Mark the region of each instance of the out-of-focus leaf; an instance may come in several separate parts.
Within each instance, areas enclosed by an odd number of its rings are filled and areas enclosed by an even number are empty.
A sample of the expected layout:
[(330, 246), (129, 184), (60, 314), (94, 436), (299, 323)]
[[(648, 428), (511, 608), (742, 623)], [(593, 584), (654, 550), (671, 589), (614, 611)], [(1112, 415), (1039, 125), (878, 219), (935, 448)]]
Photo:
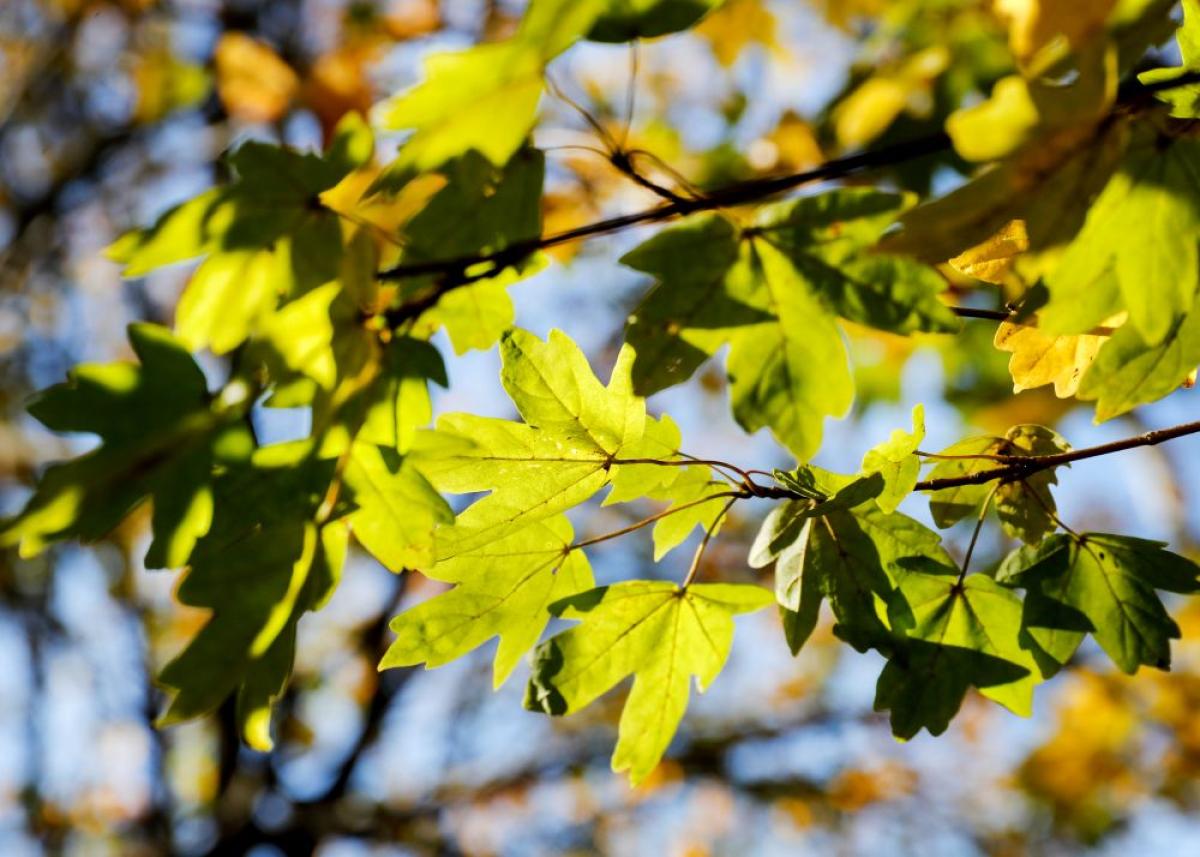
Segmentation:
[[(1184, 18), (1182, 26), (1178, 30), (1176, 36), (1181, 58), (1181, 66), (1169, 69), (1154, 69), (1140, 73), (1139, 80), (1145, 83), (1154, 84), (1169, 81), (1185, 73), (1200, 70), (1200, 0), (1183, 0), (1182, 5)], [(1171, 115), (1180, 118), (1200, 118), (1200, 84), (1192, 84), (1156, 93), (1158, 98), (1171, 105)]]
[(725, 0), (608, 0), (607, 8), (587, 34), (587, 39), (603, 42), (629, 42), (641, 39), (661, 36), (690, 28), (712, 10), (722, 5)]
[(203, 375), (185, 348), (164, 329), (151, 324), (133, 324), (128, 335), (140, 363), (84, 364), (71, 371), (66, 382), (43, 391), (28, 407), (33, 416), (54, 431), (93, 433), (101, 438), (99, 447), (81, 457), (49, 467), (21, 514), (0, 524), (0, 544), (19, 544), (22, 556), (36, 555), (54, 541), (70, 538), (92, 541), (104, 537), (145, 498), (152, 498), (154, 539), (146, 559), (150, 567), (182, 567), (197, 539), (206, 533), (213, 517), (212, 470), (218, 461), (235, 462), (249, 457), (254, 441), (240, 418), (245, 401), (233, 406), (209, 396)]
[(211, 610), (210, 619), (180, 654), (164, 667), (158, 681), (176, 692), (167, 711), (159, 718), (159, 725), (170, 725), (213, 711), (230, 693), (238, 692), (238, 716), (244, 740), (258, 751), (271, 750), (270, 705), (281, 693), (291, 671), (296, 623), (304, 612), (322, 605), (336, 585), (344, 555), (344, 525), (336, 522), (319, 529), (312, 520), (332, 475), (332, 463), (309, 459), (298, 464), (290, 454), (280, 464), (243, 466), (232, 470), (216, 482), (216, 512), (211, 530), (197, 545), (177, 596), (182, 603)]
[(723, 66), (732, 66), (748, 47), (757, 45), (772, 49), (777, 47), (777, 19), (763, 0), (727, 0), (716, 11), (706, 17), (696, 28), (696, 32), (709, 42), (714, 54)]
[(872, 142), (880, 136), (906, 111), (926, 110), (934, 83), (947, 69), (951, 61), (951, 53), (943, 46), (938, 45), (927, 48), (906, 59), (898, 68), (880, 70), (860, 84), (837, 104), (833, 112), (834, 131), (839, 145), (845, 148), (857, 148)]
[(214, 55), (218, 93), (225, 110), (231, 115), (252, 122), (268, 123), (276, 121), (285, 115), (299, 90), (299, 79), (296, 73), (271, 47), (243, 32), (231, 31), (223, 34), (217, 44)]
[(1005, 276), (1011, 269), (1016, 258), (1030, 247), (1025, 221), (1017, 219), (1004, 225), (998, 232), (979, 244), (948, 260), (951, 266), (962, 273), (980, 280), (1002, 285)]
[(543, 74), (547, 63), (585, 34), (605, 9), (606, 0), (532, 0), (516, 35), (506, 41), (481, 45), (460, 52), (434, 54), (425, 61), (425, 81), (378, 106), (378, 120), (386, 129), (413, 131), (378, 186), (394, 190), (416, 174), (437, 169), (450, 160), (473, 150), (502, 167), (521, 147), (532, 128), (544, 86)]
[[(1045, 282), (1051, 297), (1047, 310), (1069, 334), (1084, 332), (1096, 322), (1070, 315), (1072, 298), (1105, 278), (1110, 268), (1115, 274), (1124, 309), (1129, 313), (1129, 323), (1149, 345), (1159, 345), (1194, 304), (1200, 279), (1200, 179), (1195, 165), (1200, 161), (1200, 142), (1184, 138), (1168, 142), (1147, 134), (1129, 151), (1120, 168), (1091, 207), (1084, 227)], [(1058, 316), (1051, 311), (1058, 305)]]

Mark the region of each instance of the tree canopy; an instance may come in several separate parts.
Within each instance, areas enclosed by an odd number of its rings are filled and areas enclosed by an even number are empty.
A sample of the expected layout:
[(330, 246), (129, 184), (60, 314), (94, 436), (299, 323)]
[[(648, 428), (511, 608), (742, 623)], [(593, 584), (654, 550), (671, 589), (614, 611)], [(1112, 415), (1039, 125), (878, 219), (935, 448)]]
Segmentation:
[[(561, 69), (585, 43), (626, 45), (631, 57), (700, 32), (719, 61), (732, 63), (748, 43), (782, 51), (755, 0), (531, 0), (514, 20), (467, 47), (427, 52), (417, 80), (369, 108), (329, 110), (321, 152), (247, 139), (223, 154), (221, 181), (122, 235), (103, 252), (132, 281), (186, 262), (189, 274), (169, 324), (140, 321), (127, 327), (131, 359), (78, 365), (28, 403), (28, 414), (53, 432), (92, 437), (86, 451), (40, 470), (22, 506), (0, 522), (0, 542), (28, 560), (62, 542), (103, 540), (145, 506), (151, 534), (143, 565), (179, 575), (175, 598), (207, 616), (159, 674), (164, 728), (233, 705), (242, 741), (262, 752), (274, 747), (303, 622), (340, 586), (348, 550), (362, 550), (394, 573), (446, 584), (393, 616), (379, 669), (442, 666), (494, 641), (493, 685), (520, 680), (527, 710), (568, 718), (627, 681), (611, 765), (638, 785), (656, 771), (695, 695), (719, 680), (742, 614), (776, 611), (779, 646), (801, 654), (825, 614), (843, 644), (880, 660), (874, 703), (899, 739), (945, 732), (971, 692), (1028, 717), (1039, 686), (1075, 669), (1089, 637), (1120, 672), (1170, 669), (1179, 595), (1200, 591), (1189, 547), (1078, 527), (1053, 494), (1073, 463), (1200, 434), (1200, 421), (1133, 431), (1097, 445), (1077, 447), (1053, 417), (1082, 402), (1099, 423), (1131, 414), (1194, 384), (1200, 340), (1200, 1), (828, 3), (826, 15), (891, 47), (884, 59), (861, 65), (816, 117), (783, 116), (766, 157), (734, 145), (675, 166), (661, 128), (633, 123), (634, 107), (564, 92)], [(999, 401), (1030, 389), (1052, 402), (1046, 426), (1022, 420), (929, 449), (931, 413), (921, 406), (844, 473), (814, 464), (826, 438), (895, 379), (916, 346), (939, 350), (958, 372), (959, 395)], [(593, 237), (627, 237), (618, 254), (587, 262), (597, 291), (614, 277), (639, 284), (623, 329), (596, 331), (614, 347), (594, 361), (562, 329), (540, 336), (523, 326), (507, 290), (573, 258)], [(764, 460), (698, 454), (658, 393), (714, 382), (746, 435), (767, 430), (779, 453)], [(436, 407), (442, 388), (460, 393), (445, 360), (472, 351), (496, 352), (512, 419)], [(224, 109), (280, 111), (261, 101), (274, 52), (248, 37), (221, 43), (228, 65), (262, 53), (239, 78), (216, 60)], [(562, 201), (561, 150), (628, 183), (617, 208)], [(615, 576), (594, 571), (588, 554), (616, 540), (645, 543), (657, 562), (691, 544), (690, 560)], [(732, 516), (744, 508), (762, 521), (740, 565), (706, 561)], [(256, 414), (294, 408), (308, 415), (305, 436), (273, 442), (258, 437)], [(576, 113), (578, 143), (553, 143), (550, 105)], [(983, 531), (1006, 544), (1005, 556), (971, 564)], [(614, 509), (622, 526), (596, 528)]]

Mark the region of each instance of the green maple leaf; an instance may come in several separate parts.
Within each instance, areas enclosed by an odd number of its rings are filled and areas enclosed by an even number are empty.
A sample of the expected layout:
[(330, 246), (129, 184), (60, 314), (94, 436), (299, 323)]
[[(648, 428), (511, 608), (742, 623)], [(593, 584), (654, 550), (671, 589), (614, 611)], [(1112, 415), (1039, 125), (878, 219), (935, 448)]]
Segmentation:
[(29, 406), (30, 413), (53, 431), (93, 433), (102, 440), (98, 448), (73, 460), (49, 467), (21, 514), (0, 525), (0, 544), (19, 543), (22, 556), (36, 555), (52, 541), (73, 538), (90, 541), (104, 537), (145, 498), (153, 498), (153, 541), (146, 560), (149, 567), (178, 567), (184, 564), (196, 540), (208, 530), (213, 514), (211, 475), (215, 465), (245, 460), (253, 449), (253, 439), (240, 417), (246, 403), (211, 398), (203, 375), (187, 350), (164, 329), (150, 324), (132, 324), (128, 336), (141, 364), (127, 362), (82, 365), (70, 371), (67, 381), (42, 392)]
[(244, 143), (227, 157), (236, 177), (230, 185), (205, 192), (165, 213), (152, 228), (128, 233), (108, 248), (107, 256), (123, 264), (126, 277), (141, 276), (157, 268), (206, 256), (181, 297), (176, 316), (177, 333), (190, 349), (210, 348), (217, 353), (229, 352), (261, 327), (281, 300), (296, 297), (339, 276), (343, 252), (342, 232), (338, 214), (323, 205), (319, 196), (372, 158), (373, 135), (358, 115), (350, 114), (339, 126), (330, 150), (322, 157), (256, 142)]
[(1140, 664), (1165, 669), (1170, 665), (1169, 640), (1180, 637), (1179, 628), (1167, 613), (1155, 590), (1188, 593), (1200, 591), (1200, 569), (1194, 563), (1163, 549), (1163, 543), (1100, 533), (1086, 533), (1080, 536), (1061, 534), (1050, 537), (1038, 552), (1011, 559), (1001, 570), (1000, 579), (1026, 588), (1037, 597), (1038, 615), (1027, 620), (1032, 638), (1062, 664), (1088, 631), (1120, 669), (1133, 674)]
[(852, 478), (808, 468), (825, 499), (784, 502), (768, 516), (751, 551), (750, 564), (758, 568), (776, 562), (776, 598), (784, 612), (784, 626), (791, 651), (798, 652), (814, 629), (821, 601), (828, 598), (837, 622), (834, 632), (861, 652), (873, 647), (888, 651), (892, 636), (884, 613), (896, 582), (912, 562), (923, 558), (947, 564), (951, 561), (940, 545), (940, 538), (920, 523), (897, 512), (885, 513), (872, 501), (882, 489), (881, 477)]
[(315, 383), (311, 401), (319, 413), (328, 404), (320, 398), (333, 394), (341, 382), (357, 377), (375, 356), (376, 339), (361, 323), (361, 314), (340, 282), (332, 282), (317, 288), (279, 308), (261, 327), (259, 340), (254, 351), (270, 369), (273, 379), (284, 384), (304, 378)]
[(454, 516), (450, 508), (410, 460), (389, 449), (359, 440), (353, 445), (343, 475), (343, 483), (350, 492), (350, 499), (357, 508), (346, 517), (358, 542), (390, 570), (397, 571), (407, 568), (426, 568), (435, 561), (435, 529), (437, 525), (454, 523)]
[[(1036, 544), (1057, 527), (1053, 517), (1057, 506), (1049, 487), (1058, 482), (1054, 469), (1048, 468), (1017, 481), (1005, 482), (997, 487), (992, 484), (976, 484), (930, 491), (930, 510), (937, 527), (946, 528), (969, 516), (978, 514), (980, 507), (994, 491), (995, 508), (1004, 530), (1010, 535), (1027, 543)], [(957, 478), (1001, 467), (1002, 463), (986, 457), (998, 455), (1025, 456), (1046, 456), (1069, 451), (1070, 447), (1059, 434), (1048, 428), (1032, 424), (1011, 427), (1004, 437), (981, 436), (965, 439), (943, 450), (939, 455), (969, 457), (939, 461), (929, 474), (930, 479)]]
[(911, 262), (870, 252), (887, 226), (908, 203), (904, 198), (872, 191), (843, 190), (763, 209), (756, 225), (741, 231), (723, 216), (702, 216), (659, 234), (621, 259), (624, 264), (655, 276), (657, 285), (630, 318), (626, 336), (636, 353), (633, 374), (636, 391), (646, 395), (687, 379), (697, 367), (727, 342), (731, 347), (727, 363), (734, 414), (748, 432), (766, 426), (801, 459), (811, 456), (819, 446), (825, 416), (844, 417), (853, 399), (853, 384), (836, 316), (896, 332), (957, 329), (957, 322), (936, 296), (943, 286), (929, 269)]
[(921, 462), (915, 453), (925, 435), (924, 410), (920, 404), (913, 409), (913, 430), (910, 434), (900, 429), (894, 430), (888, 440), (867, 452), (862, 463), (863, 474), (880, 473), (884, 480), (884, 488), (875, 500), (884, 512), (894, 512), (899, 505), (913, 490), (918, 480)]
[(243, 738), (255, 749), (270, 750), (270, 704), (279, 696), (290, 674), (296, 624), (303, 612), (320, 608), (336, 586), (345, 552), (345, 525), (335, 522), (318, 529), (312, 520), (333, 475), (333, 462), (320, 462), (306, 455), (307, 444), (289, 444), (284, 448), (265, 448), (252, 465), (233, 469), (217, 481), (214, 525), (194, 550), (177, 596), (182, 604), (209, 609), (212, 615), (186, 648), (163, 668), (158, 680), (176, 693), (158, 723), (168, 725), (209, 713), (232, 692), (238, 692), (238, 712)]
[(472, 531), (479, 514), (469, 509), (454, 527), (439, 532), (439, 561), (422, 572), (427, 577), (456, 585), (451, 589), (394, 617), (390, 627), (397, 637), (380, 664), (381, 669), (424, 663), (428, 669), (442, 665), (498, 636), (500, 640), (494, 663), (494, 683), (497, 688), (508, 678), (520, 659), (535, 645), (550, 619), (549, 604), (595, 586), (584, 552), (572, 548), (573, 530), (564, 515), (533, 522), (508, 536), (481, 544)]
[(424, 454), (418, 449), (419, 467), (438, 490), (459, 493), (490, 491), (489, 495), (475, 503), (480, 544), (523, 528), (527, 522), (551, 517), (587, 500), (610, 482), (622, 465), (613, 464), (625, 450), (638, 446), (647, 425), (644, 401), (629, 389), (629, 353), (620, 358), (607, 387), (596, 378), (579, 348), (563, 332), (552, 331), (547, 343), (521, 329), (513, 329), (501, 339), (502, 383), (525, 422), (521, 423), (466, 414), (443, 415), (437, 422), (438, 439)]
[(419, 173), (433, 170), (473, 149), (498, 167), (504, 165), (525, 141), (535, 122), (537, 108), (544, 88), (544, 73), (548, 63), (584, 35), (604, 9), (605, 0), (532, 0), (515, 36), (504, 41), (475, 46), (459, 52), (433, 54), (425, 63), (425, 81), (377, 106), (378, 121), (387, 129), (413, 132), (376, 186), (392, 191)]
[[(1181, 58), (1181, 65), (1176, 68), (1151, 69), (1138, 75), (1138, 79), (1144, 83), (1155, 83), (1173, 80), (1185, 73), (1200, 70), (1200, 0), (1183, 0), (1182, 6), (1184, 18), (1176, 36)], [(1200, 118), (1200, 85), (1192, 84), (1156, 93), (1156, 97), (1170, 105), (1172, 116), (1180, 118)]]
[[(432, 418), (432, 403), (429, 391), (430, 380), (445, 388), (449, 385), (444, 363), (438, 350), (427, 342), (403, 335), (394, 339), (385, 346), (379, 358), (379, 372), (373, 381), (337, 411), (346, 434), (339, 442), (348, 443), (351, 436), (359, 441), (374, 444), (403, 454), (410, 450), (416, 440), (418, 430), (428, 425)], [(327, 440), (330, 445), (338, 443), (339, 439)]]
[[(400, 264), (450, 261), (479, 254), (496, 253), (541, 235), (541, 209), (544, 168), (543, 154), (527, 147), (517, 152), (503, 167), (497, 167), (476, 152), (470, 152), (445, 165), (441, 170), (448, 182), (405, 227), (405, 243)], [(492, 275), (450, 291), (416, 320), (414, 330), (424, 335), (444, 326), (457, 353), (492, 347), (503, 332), (513, 325), (514, 311), (506, 287), (541, 270), (546, 262), (538, 254), (490, 266), (484, 262), (472, 276)], [(402, 294), (418, 293), (432, 283), (427, 277), (406, 280)]]
[(1129, 322), (1151, 346), (1162, 342), (1193, 305), (1200, 282), (1200, 169), (1200, 143), (1189, 139), (1164, 140), (1148, 132), (1138, 137), (1128, 150), (1120, 168), (1091, 207), (1083, 228), (1046, 281), (1051, 298), (1046, 310), (1057, 333), (1083, 333), (1092, 319), (1080, 316), (1073, 307), (1074, 298), (1098, 282), (1103, 284), (1110, 269), (1114, 275), (1123, 307), (1129, 311)]
[(944, 731), (970, 686), (976, 686), (981, 693), (1024, 717), (1031, 713), (1033, 688), (1042, 678), (1036, 659), (1022, 635), (1022, 601), (1016, 594), (985, 575), (970, 575), (960, 582), (952, 566), (943, 573), (914, 572), (904, 576), (889, 603), (888, 614), (893, 629), (906, 638), (906, 644), (896, 651), (880, 676), (875, 708), (891, 710), (893, 730), (898, 737), (911, 738), (922, 726), (935, 736)]
[(583, 623), (546, 641), (537, 648), (533, 673), (526, 694), (526, 707), (557, 716), (579, 711), (631, 674), (635, 681), (622, 713), (613, 764), (614, 771), (628, 771), (634, 785), (645, 779), (661, 759), (686, 709), (693, 675), (701, 691), (711, 684), (725, 663), (733, 639), (733, 615), (760, 609), (772, 602), (770, 592), (751, 585), (699, 584), (682, 589), (669, 582), (631, 581), (584, 592), (550, 606), (555, 615)]

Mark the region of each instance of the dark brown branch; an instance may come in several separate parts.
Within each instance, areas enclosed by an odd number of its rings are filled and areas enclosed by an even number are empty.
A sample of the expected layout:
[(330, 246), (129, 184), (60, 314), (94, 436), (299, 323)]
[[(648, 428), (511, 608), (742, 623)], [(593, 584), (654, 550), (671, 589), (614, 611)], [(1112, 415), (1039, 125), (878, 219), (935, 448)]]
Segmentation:
[(1019, 480), (1042, 471), (1081, 460), (1103, 456), (1139, 447), (1152, 446), (1180, 437), (1200, 433), (1200, 420), (1164, 429), (1152, 431), (1114, 442), (1072, 451), (1042, 456), (1030, 456), (1021, 461), (963, 476), (926, 480), (917, 484), (914, 490), (931, 491), (964, 486), (984, 484), (997, 480), (1008, 482)]
[(922, 138), (831, 161), (808, 171), (747, 181), (716, 190), (700, 198), (679, 200), (642, 211), (614, 217), (560, 232), (516, 242), (502, 250), (451, 259), (400, 265), (377, 273), (379, 279), (394, 280), (439, 274), (456, 275), (476, 266), (491, 263), (500, 268), (540, 250), (612, 233), (643, 224), (661, 221), (688, 214), (754, 202), (814, 182), (842, 178), (859, 171), (902, 163), (922, 156), (946, 150), (950, 144), (949, 136), (940, 132)]
[[(393, 327), (415, 318), (436, 304), (442, 295), (457, 288), (493, 275), (541, 250), (621, 231), (639, 225), (663, 221), (690, 214), (756, 202), (807, 184), (843, 178), (858, 172), (896, 165), (951, 149), (952, 143), (946, 132), (937, 132), (920, 138), (829, 161), (815, 168), (797, 173), (736, 183), (695, 198), (680, 197), (654, 208), (602, 220), (560, 232), (516, 242), (500, 250), (450, 259), (403, 264), (377, 273), (379, 280), (394, 280), (437, 275), (444, 278), (425, 294), (388, 312), (385, 317)], [(1145, 84), (1132, 78), (1122, 84), (1117, 107), (1129, 107), (1142, 103), (1155, 93), (1200, 83), (1200, 71), (1190, 71), (1172, 79)], [(983, 310), (956, 310), (961, 317), (1006, 320), (1008, 313)]]
[[(919, 482), (914, 486), (914, 491), (933, 491), (965, 486), (986, 484), (994, 481), (1007, 482), (1019, 481), (1039, 472), (1078, 461), (1102, 456), (1140, 447), (1154, 446), (1173, 439), (1200, 433), (1200, 420), (1168, 428), (1151, 431), (1125, 439), (1091, 447), (1043, 456), (1008, 456), (1010, 463), (958, 477), (932, 479)], [(805, 500), (810, 498), (786, 488), (750, 482), (739, 489), (720, 496), (728, 496), (738, 499), (788, 499)]]

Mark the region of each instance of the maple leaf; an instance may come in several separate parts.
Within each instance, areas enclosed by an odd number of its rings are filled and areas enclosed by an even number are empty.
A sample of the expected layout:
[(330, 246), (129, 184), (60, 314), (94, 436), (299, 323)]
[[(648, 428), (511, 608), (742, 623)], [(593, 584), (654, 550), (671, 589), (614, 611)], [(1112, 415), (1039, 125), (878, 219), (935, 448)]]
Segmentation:
[(913, 430), (910, 434), (900, 429), (894, 430), (889, 439), (866, 452), (862, 464), (862, 474), (880, 473), (884, 481), (883, 491), (874, 499), (884, 512), (894, 512), (902, 500), (911, 493), (918, 480), (921, 463), (915, 453), (925, 435), (924, 406), (916, 405), (913, 411)]
[(890, 710), (893, 732), (900, 738), (911, 739), (922, 726), (935, 736), (944, 732), (970, 686), (1016, 713), (1027, 716), (1031, 713), (1033, 686), (1043, 678), (1033, 653), (1022, 644), (1022, 601), (1016, 594), (985, 575), (970, 575), (960, 582), (952, 566), (946, 573), (914, 572), (903, 577), (887, 607), (892, 627), (905, 636), (907, 643), (886, 665), (878, 681), (875, 709)]
[(907, 202), (902, 197), (870, 191), (843, 190), (765, 208), (755, 226), (740, 231), (724, 217), (705, 216), (657, 235), (621, 259), (624, 264), (655, 276), (657, 285), (630, 318), (626, 336), (636, 353), (633, 369), (635, 389), (648, 394), (684, 380), (725, 343), (732, 345), (727, 363), (734, 414), (748, 432), (766, 426), (801, 459), (809, 458), (819, 445), (825, 416), (845, 416), (853, 397), (853, 385), (836, 316), (895, 332), (956, 330), (958, 322), (936, 296), (945, 286), (933, 271), (905, 260), (876, 254), (870, 250)]
[[(1176, 35), (1182, 63), (1178, 68), (1151, 69), (1138, 75), (1139, 80), (1148, 84), (1165, 83), (1185, 73), (1200, 70), (1200, 0), (1182, 0), (1183, 22)], [(1156, 97), (1171, 105), (1171, 115), (1180, 118), (1195, 118), (1200, 116), (1200, 84), (1191, 84), (1157, 92)]]
[(1060, 398), (1067, 398), (1075, 395), (1086, 372), (1107, 340), (1108, 336), (1087, 334), (1073, 335), (1059, 335), (1047, 334), (1035, 326), (1004, 321), (998, 326), (994, 339), (995, 348), (1013, 354), (1008, 365), (1015, 393), (1053, 383), (1055, 394)]
[(997, 284), (1003, 284), (1006, 276), (1020, 255), (1029, 249), (1030, 243), (1025, 220), (1015, 219), (1006, 224), (993, 235), (974, 247), (968, 249), (948, 261), (949, 265), (962, 273), (980, 280)]
[[(0, 524), (0, 545), (18, 544), (23, 556), (37, 555), (51, 542), (69, 538), (94, 541), (106, 535), (145, 498), (153, 498), (152, 541), (146, 560), (150, 567), (182, 567), (196, 540), (207, 532), (213, 516), (212, 471), (217, 464), (244, 461), (255, 444), (241, 417), (244, 400), (210, 398), (203, 375), (185, 348), (168, 331), (155, 325), (141, 323), (129, 325), (129, 339), (141, 363), (84, 364), (70, 371), (67, 381), (40, 393), (29, 406), (30, 413), (52, 430), (90, 433), (101, 437), (100, 447), (76, 459), (49, 467), (20, 515)], [(244, 396), (249, 393), (244, 384), (236, 389)]]
[[(1018, 480), (1002, 483), (997, 487), (986, 484), (972, 484), (930, 491), (930, 510), (937, 527), (946, 528), (971, 515), (977, 514), (983, 503), (993, 496), (997, 513), (1005, 532), (1028, 543), (1036, 543), (1056, 528), (1055, 502), (1049, 487), (1058, 481), (1053, 468), (1048, 468)], [(1020, 425), (1012, 427), (1003, 437), (982, 436), (965, 439), (943, 450), (934, 459), (937, 463), (929, 474), (930, 479), (959, 478), (998, 467), (996, 456), (1018, 456), (1031, 457), (1051, 455), (1068, 451), (1070, 447), (1058, 433), (1042, 426)]]
[(107, 256), (123, 265), (123, 276), (134, 277), (165, 266), (205, 257), (182, 295), (176, 314), (176, 329), (182, 341), (193, 350), (209, 347), (216, 353), (227, 353), (261, 328), (281, 301), (298, 297), (341, 276), (343, 239), (339, 216), (320, 202), (320, 195), (372, 159), (373, 136), (359, 115), (349, 114), (341, 123), (324, 157), (256, 142), (244, 143), (227, 156), (237, 180), (224, 187), (211, 189), (164, 213), (152, 227), (127, 233), (107, 248)]
[(553, 604), (550, 610), (561, 618), (581, 620), (581, 625), (555, 636), (538, 647), (525, 701), (526, 707), (557, 716), (579, 711), (631, 674), (635, 681), (622, 713), (612, 768), (618, 772), (626, 770), (635, 786), (649, 775), (665, 752), (687, 706), (693, 675), (703, 692), (723, 668), (733, 639), (733, 615), (761, 609), (771, 603), (771, 593), (756, 586), (728, 584), (696, 584), (683, 589), (670, 582), (631, 581), (584, 592)]
[(425, 62), (425, 80), (376, 107), (379, 122), (387, 129), (413, 132), (375, 187), (394, 191), (418, 174), (434, 170), (454, 158), (474, 150), (497, 166), (503, 166), (523, 144), (535, 121), (537, 107), (544, 88), (544, 72), (548, 63), (578, 40), (593, 26), (606, 4), (604, 0), (532, 0), (515, 36), (504, 41), (475, 46), (463, 51), (433, 54)]
[(439, 557), (436, 564), (422, 568), (424, 576), (451, 584), (455, 587), (396, 616), (389, 627), (398, 635), (381, 661), (380, 669), (424, 663), (428, 669), (445, 664), (497, 636), (500, 640), (494, 662), (494, 684), (498, 687), (509, 677), (519, 661), (536, 643), (551, 618), (548, 605), (595, 585), (584, 552), (572, 548), (573, 530), (564, 515), (543, 519), (502, 538), (480, 542), (473, 531), (478, 513), (470, 510), (459, 519), (455, 527), (439, 531)]
[(874, 501), (885, 485), (878, 473), (865, 477), (847, 477), (806, 466), (797, 472), (812, 484), (813, 500), (783, 502), (767, 517), (751, 549), (749, 564), (760, 568), (774, 561), (776, 597), (783, 610), (785, 631), (793, 654), (799, 651), (814, 628), (821, 602), (828, 597), (836, 620), (835, 633), (861, 651), (873, 648), (890, 651), (892, 633), (881, 617), (896, 580), (912, 561), (923, 557), (949, 565), (938, 535), (909, 517), (896, 512), (883, 512)]
[[(1089, 317), (1102, 312), (1101, 319), (1127, 309), (1130, 324), (1150, 346), (1162, 342), (1195, 302), (1200, 276), (1200, 177), (1195, 165), (1200, 159), (1200, 141), (1181, 139), (1165, 142), (1145, 132), (1131, 145), (1119, 169), (1090, 208), (1085, 225), (1046, 281), (1051, 300), (1040, 316), (1051, 332), (1083, 333), (1100, 321)], [(1097, 298), (1079, 300), (1089, 290), (1111, 295), (1108, 308), (1097, 304)]]
[(335, 522), (320, 528), (312, 521), (333, 474), (333, 463), (311, 459), (304, 443), (262, 448), (250, 465), (233, 469), (217, 480), (214, 525), (191, 553), (188, 569), (177, 591), (180, 602), (212, 611), (208, 620), (183, 651), (163, 668), (158, 681), (176, 692), (167, 710), (159, 719), (160, 726), (177, 723), (214, 710), (232, 692), (238, 692), (238, 722), (246, 742), (262, 752), (271, 749), (270, 707), (281, 693), (291, 672), (296, 625), (304, 611), (319, 609), (335, 588), (346, 551), (345, 525)]
[(1010, 557), (997, 575), (1000, 580), (1028, 588), (1041, 608), (1028, 623), (1031, 636), (1061, 663), (1065, 663), (1088, 631), (1120, 669), (1131, 674), (1142, 664), (1166, 670), (1170, 664), (1169, 640), (1180, 637), (1179, 628), (1167, 613), (1155, 590), (1188, 593), (1200, 592), (1200, 568), (1191, 561), (1163, 549), (1164, 543), (1099, 533), (1053, 535), (1039, 549), (1022, 551)]

